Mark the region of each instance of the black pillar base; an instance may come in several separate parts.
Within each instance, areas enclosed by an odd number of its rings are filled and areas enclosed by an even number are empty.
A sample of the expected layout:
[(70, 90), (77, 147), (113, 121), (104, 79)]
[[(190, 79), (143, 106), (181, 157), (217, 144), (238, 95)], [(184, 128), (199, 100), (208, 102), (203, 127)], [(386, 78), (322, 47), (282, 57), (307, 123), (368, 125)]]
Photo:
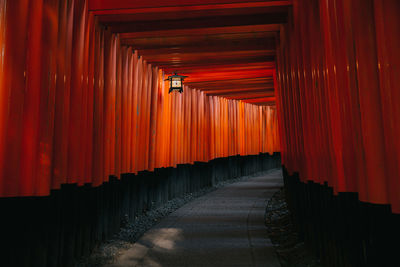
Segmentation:
[(55, 190), (47, 197), (0, 198), (0, 209), (1, 213), (0, 222), (0, 266), (73, 266), (75, 259), (88, 254), (100, 242), (109, 238), (120, 229), (121, 223), (127, 215), (130, 220), (148, 210), (155, 208), (172, 199), (213, 185), (223, 180), (231, 179), (269, 169), (280, 167), (280, 156), (278, 152), (272, 156), (265, 154), (254, 156), (237, 156), (216, 159), (206, 163), (200, 163), (180, 165), (176, 168), (167, 168), (157, 169), (153, 172), (144, 171), (136, 175), (128, 174), (122, 175), (121, 180), (111, 177), (110, 181), (94, 188), (89, 185), (81, 187), (74, 185), (63, 185), (60, 190)]
[(326, 185), (322, 185), (311, 182), (304, 183), (299, 180), (298, 173), (290, 177), (285, 168), (283, 168), (286, 196), (290, 211), (301, 238), (305, 241), (307, 247), (315, 253), (321, 260), (323, 266), (341, 267), (352, 266), (367, 267), (371, 266), (378, 267), (391, 266), (396, 267), (400, 266), (400, 215), (391, 213), (389, 205), (378, 205), (360, 202), (356, 193), (340, 193), (335, 197), (331, 188)]

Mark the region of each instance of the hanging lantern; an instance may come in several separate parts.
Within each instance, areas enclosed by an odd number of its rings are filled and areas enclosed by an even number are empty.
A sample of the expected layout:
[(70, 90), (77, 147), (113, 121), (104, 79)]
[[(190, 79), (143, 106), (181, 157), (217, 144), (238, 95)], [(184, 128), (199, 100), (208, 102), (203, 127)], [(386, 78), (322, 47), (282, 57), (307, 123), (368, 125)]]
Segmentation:
[(183, 91), (183, 81), (187, 76), (178, 75), (176, 72), (174, 75), (170, 76), (165, 80), (168, 80), (169, 82), (169, 87), (170, 85), (169, 92), (170, 93), (175, 90), (179, 91), (181, 94)]

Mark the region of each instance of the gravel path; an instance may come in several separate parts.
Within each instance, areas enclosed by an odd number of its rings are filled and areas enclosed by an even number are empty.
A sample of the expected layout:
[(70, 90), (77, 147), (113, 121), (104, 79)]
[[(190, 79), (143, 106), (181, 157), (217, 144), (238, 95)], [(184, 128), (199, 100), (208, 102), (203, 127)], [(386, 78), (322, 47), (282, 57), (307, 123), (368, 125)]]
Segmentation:
[[(280, 171), (274, 170), (257, 173), (253, 175), (238, 178), (218, 183), (214, 187), (203, 189), (195, 193), (188, 194), (182, 197), (173, 199), (157, 209), (149, 211), (142, 215), (136, 218), (133, 222), (125, 221), (125, 225), (121, 230), (113, 239), (103, 243), (93, 252), (91, 256), (82, 259), (75, 265), (78, 267), (105, 266), (115, 262), (118, 257), (133, 247), (138, 240), (142, 237), (144, 233), (157, 224), (164, 218), (173, 212), (186, 204), (207, 194), (231, 184), (245, 181), (253, 179), (257, 177), (264, 177), (273, 173), (278, 174), (280, 178)], [(265, 206), (265, 200), (267, 197), (263, 196), (263, 201), (261, 206)], [(281, 182), (281, 178), (277, 179)]]

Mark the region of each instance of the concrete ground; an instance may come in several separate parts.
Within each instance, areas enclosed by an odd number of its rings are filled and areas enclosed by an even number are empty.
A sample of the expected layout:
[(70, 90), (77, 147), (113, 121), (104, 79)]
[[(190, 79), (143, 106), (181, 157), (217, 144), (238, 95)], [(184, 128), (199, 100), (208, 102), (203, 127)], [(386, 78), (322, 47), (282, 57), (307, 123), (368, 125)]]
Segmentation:
[(271, 267), (280, 266), (278, 259), (270, 240), (266, 235), (266, 228), (264, 224), (265, 203), (283, 183), (280, 170), (275, 169), (243, 181), (231, 184), (203, 196), (185, 205), (171, 214), (150, 230), (145, 233), (131, 248), (123, 252), (111, 266), (144, 266), (148, 267), (164, 266), (183, 267), (216, 266), (220, 267), (249, 266), (264, 266)]

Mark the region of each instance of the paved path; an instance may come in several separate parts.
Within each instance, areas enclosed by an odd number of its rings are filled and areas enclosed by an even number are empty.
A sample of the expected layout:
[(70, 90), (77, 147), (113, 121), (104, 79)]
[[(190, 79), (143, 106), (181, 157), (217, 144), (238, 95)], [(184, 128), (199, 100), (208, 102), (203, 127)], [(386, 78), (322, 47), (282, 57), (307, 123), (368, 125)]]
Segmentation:
[(270, 240), (266, 237), (266, 229), (264, 225), (265, 202), (282, 184), (281, 171), (276, 169), (240, 182), (234, 183), (205, 195), (185, 205), (171, 214), (143, 235), (141, 239), (119, 257), (116, 263), (109, 266), (150, 266), (197, 267), (204, 266), (209, 267), (216, 266), (220, 267), (249, 266), (264, 266), (271, 267), (280, 266)]

